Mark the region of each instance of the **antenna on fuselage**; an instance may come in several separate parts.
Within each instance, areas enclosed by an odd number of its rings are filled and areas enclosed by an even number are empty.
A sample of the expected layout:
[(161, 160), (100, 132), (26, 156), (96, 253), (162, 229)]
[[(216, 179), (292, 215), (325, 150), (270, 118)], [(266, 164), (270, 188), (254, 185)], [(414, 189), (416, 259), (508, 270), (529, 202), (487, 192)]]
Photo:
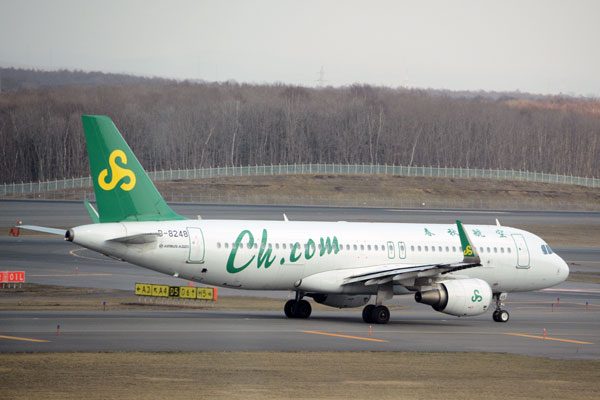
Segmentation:
[(285, 222), (289, 222), (289, 220), (286, 214), (284, 213), (283, 212), (283, 217)]
[(495, 222), (496, 220), (496, 224), (499, 228), (501, 225), (498, 219), (496, 217)]

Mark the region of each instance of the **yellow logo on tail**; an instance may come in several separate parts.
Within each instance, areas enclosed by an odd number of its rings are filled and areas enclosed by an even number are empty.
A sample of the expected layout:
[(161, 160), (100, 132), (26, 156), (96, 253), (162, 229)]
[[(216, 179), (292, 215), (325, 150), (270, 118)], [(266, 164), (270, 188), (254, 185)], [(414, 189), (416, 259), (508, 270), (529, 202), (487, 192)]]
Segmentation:
[(112, 177), (111, 182), (105, 182), (108, 175), (108, 169), (102, 170), (98, 176), (98, 185), (104, 190), (108, 191), (114, 189), (123, 178), (129, 178), (129, 182), (125, 182), (121, 183), (120, 187), (122, 190), (129, 191), (135, 187), (136, 181), (136, 177), (132, 170), (123, 168), (116, 163), (116, 159), (120, 159), (120, 162), (125, 165), (127, 164), (127, 155), (121, 150), (117, 149), (117, 150), (112, 151), (109, 157), (109, 164)]
[(474, 254), (471, 245), (467, 245), (463, 253), (465, 257), (466, 256), (473, 256)]

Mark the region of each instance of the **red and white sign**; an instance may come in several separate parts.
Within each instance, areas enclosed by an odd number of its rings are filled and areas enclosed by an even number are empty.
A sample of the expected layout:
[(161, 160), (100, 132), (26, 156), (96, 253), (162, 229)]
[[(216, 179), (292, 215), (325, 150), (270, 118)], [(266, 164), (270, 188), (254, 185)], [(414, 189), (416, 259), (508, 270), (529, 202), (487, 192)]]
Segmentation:
[(25, 271), (0, 271), (0, 283), (24, 283), (25, 281)]

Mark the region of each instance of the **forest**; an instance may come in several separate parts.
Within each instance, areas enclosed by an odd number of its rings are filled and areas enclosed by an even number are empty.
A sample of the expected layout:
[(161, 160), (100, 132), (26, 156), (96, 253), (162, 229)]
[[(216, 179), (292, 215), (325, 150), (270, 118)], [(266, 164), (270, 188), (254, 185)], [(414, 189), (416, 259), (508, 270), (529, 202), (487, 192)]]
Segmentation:
[(82, 114), (105, 114), (112, 118), (146, 169), (150, 170), (195, 168), (217, 166), (310, 163), (392, 164), (523, 170), (593, 177), (600, 176), (600, 100), (562, 96), (536, 96), (518, 93), (494, 94), (353, 85), (344, 87), (300, 87), (281, 84), (243, 84), (235, 82), (196, 82), (134, 77), (125, 75), (61, 71), (55, 72), (1, 69), (0, 102), (0, 183), (57, 179), (89, 175), (85, 145), (80, 118)]

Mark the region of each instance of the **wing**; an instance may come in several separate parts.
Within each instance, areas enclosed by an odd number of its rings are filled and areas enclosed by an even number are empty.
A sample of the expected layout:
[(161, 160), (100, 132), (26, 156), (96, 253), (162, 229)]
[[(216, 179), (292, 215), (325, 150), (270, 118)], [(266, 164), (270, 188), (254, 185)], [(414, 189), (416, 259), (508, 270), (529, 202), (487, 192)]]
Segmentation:
[(456, 262), (419, 265), (408, 265), (404, 264), (396, 265), (390, 265), (388, 264), (369, 268), (369, 271), (349, 276), (344, 279), (342, 285), (347, 285), (355, 283), (362, 282), (367, 286), (372, 285), (381, 285), (393, 281), (399, 281), (410, 278), (419, 277), (434, 276), (440, 274), (444, 274), (470, 268), (481, 266), (480, 258), (461, 222), (457, 220), (456, 222), (463, 252), (463, 260)]
[(472, 244), (467, 233), (463, 227), (462, 222), (456, 220), (456, 226), (458, 229), (458, 233), (463, 251), (463, 260), (458, 262), (418, 265), (384, 265), (372, 267), (369, 272), (348, 276), (341, 285), (349, 285), (354, 283), (363, 282), (365, 286), (374, 285), (381, 285), (393, 281), (397, 282), (405, 279), (417, 277), (434, 276), (469, 268), (480, 267), (481, 261), (476, 249)]
[(17, 228), (34, 231), (46, 233), (63, 236), (64, 237), (66, 230), (64, 229), (60, 229), (48, 227), (39, 226), (31, 225), (16, 225), (15, 227)]
[(307, 292), (342, 293), (348, 285), (354, 285), (377, 286), (391, 283), (406, 286), (412, 286), (409, 282), (414, 282), (418, 278), (437, 276), (460, 270), (481, 266), (480, 259), (460, 221), (456, 221), (463, 251), (463, 260), (457, 260), (448, 259), (449, 262), (425, 264), (385, 264), (366, 267), (331, 270), (310, 275), (297, 282), (296, 287)]
[(432, 276), (440, 274), (444, 274), (464, 269), (481, 266), (480, 263), (458, 262), (454, 263), (417, 265), (385, 265), (373, 267), (370, 272), (352, 275), (344, 279), (342, 285), (347, 285), (359, 282), (363, 282), (366, 286), (373, 285), (379, 285), (387, 283), (391, 281), (399, 281), (410, 278)]

